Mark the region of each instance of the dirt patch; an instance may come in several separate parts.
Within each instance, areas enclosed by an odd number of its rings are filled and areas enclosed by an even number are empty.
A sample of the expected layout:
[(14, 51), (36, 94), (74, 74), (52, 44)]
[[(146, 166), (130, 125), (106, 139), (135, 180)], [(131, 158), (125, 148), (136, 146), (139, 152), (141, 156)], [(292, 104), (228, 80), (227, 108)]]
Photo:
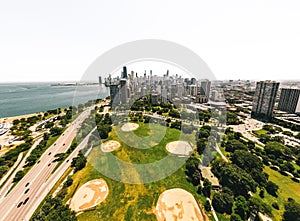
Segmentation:
[(166, 145), (166, 148), (168, 152), (172, 153), (177, 155), (188, 156), (193, 149), (192, 145), (185, 141), (173, 141), (175, 142), (171, 142)]
[(107, 141), (101, 144), (101, 150), (104, 152), (111, 152), (116, 150), (120, 147), (120, 143), (116, 141), (112, 140), (108, 141)]
[(74, 196), (71, 200), (70, 204), (70, 208), (77, 213), (82, 212), (86, 210), (88, 210), (94, 207), (105, 200), (109, 192), (107, 184), (104, 179), (96, 179), (86, 183), (77, 190)]
[(125, 123), (121, 128), (121, 130), (125, 132), (132, 131), (136, 130), (139, 126), (138, 124), (134, 123)]
[(206, 215), (203, 210), (198, 204), (193, 195), (185, 190), (178, 188), (170, 189), (165, 191), (160, 195), (156, 206), (155, 213), (158, 221), (182, 221), (186, 220), (205, 221), (210, 221)]

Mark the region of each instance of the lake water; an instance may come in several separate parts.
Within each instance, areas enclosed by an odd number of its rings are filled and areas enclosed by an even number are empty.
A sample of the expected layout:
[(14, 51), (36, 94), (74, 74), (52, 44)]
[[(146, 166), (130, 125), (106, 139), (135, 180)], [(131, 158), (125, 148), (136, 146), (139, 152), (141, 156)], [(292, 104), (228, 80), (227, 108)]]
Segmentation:
[(107, 97), (109, 95), (109, 91), (106, 87), (97, 85), (77, 86), (52, 86), (51, 83), (9, 83), (5, 84), (0, 84), (0, 118), (21, 115), (54, 109), (61, 107), (61, 108), (68, 107), (72, 105), (76, 105), (80, 103), (84, 103), (89, 100), (94, 99)]

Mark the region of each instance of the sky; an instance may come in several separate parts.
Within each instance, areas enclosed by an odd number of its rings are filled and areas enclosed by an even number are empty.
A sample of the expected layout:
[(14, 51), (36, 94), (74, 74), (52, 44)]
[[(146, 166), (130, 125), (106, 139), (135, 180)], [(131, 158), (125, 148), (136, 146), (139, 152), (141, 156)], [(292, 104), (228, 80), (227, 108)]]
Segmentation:
[(252, 79), (257, 80), (272, 79), (276, 80), (289, 79), (299, 79), (300, 67), (300, 1), (296, 0), (208, 0), (192, 0), (188, 1), (170, 0), (158, 0), (144, 1), (138, 0), (82, 1), (74, 0), (70, 1), (60, 0), (45, 1), (31, 0), (24, 1), (18, 0), (0, 1), (0, 82), (65, 81), (71, 81), (80, 80), (84, 72), (95, 59), (112, 48), (127, 42), (143, 39), (161, 39), (171, 41), (189, 48), (200, 56), (210, 68), (217, 79)]

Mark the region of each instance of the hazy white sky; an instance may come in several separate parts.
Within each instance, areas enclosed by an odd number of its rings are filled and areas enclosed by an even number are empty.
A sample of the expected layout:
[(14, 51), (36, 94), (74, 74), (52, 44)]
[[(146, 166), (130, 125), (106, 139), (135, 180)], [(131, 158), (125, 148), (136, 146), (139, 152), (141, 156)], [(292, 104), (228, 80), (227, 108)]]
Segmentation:
[(100, 0), (91, 1), (63, 0), (42, 1), (38, 0), (16, 1), (0, 1), (0, 82), (15, 81), (46, 81), (79, 80), (86, 69), (93, 60), (106, 51), (118, 45), (129, 41), (153, 38), (173, 41), (189, 48), (195, 52), (207, 63), (214, 73), (217, 79), (299, 79), (300, 67), (300, 0), (294, 0), (196, 0), (192, 1), (162, 0), (153, 0), (149, 1), (135, 0), (104, 1)]

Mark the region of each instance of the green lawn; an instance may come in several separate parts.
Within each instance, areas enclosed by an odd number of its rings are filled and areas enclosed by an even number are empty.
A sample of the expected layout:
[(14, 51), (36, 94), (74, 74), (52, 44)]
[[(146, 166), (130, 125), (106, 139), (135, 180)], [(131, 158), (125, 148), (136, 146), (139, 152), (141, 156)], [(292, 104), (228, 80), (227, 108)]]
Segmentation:
[(254, 134), (258, 136), (261, 135), (267, 134), (270, 133), (266, 130), (262, 129), (258, 130), (253, 131)]
[[(88, 163), (84, 169), (73, 175), (73, 184), (68, 190), (66, 201), (71, 197), (80, 186), (90, 180), (98, 178), (104, 178), (109, 186), (109, 194), (107, 198), (104, 202), (97, 206), (95, 210), (88, 211), (78, 215), (78, 220), (82, 221), (91, 220), (98, 220), (98, 214), (101, 220), (135, 220), (139, 221), (146, 220), (156, 220), (154, 213), (156, 203), (160, 194), (167, 189), (179, 187), (184, 189), (192, 193), (201, 204), (205, 202), (204, 196), (197, 194), (194, 186), (186, 180), (185, 170), (184, 166), (173, 172), (170, 176), (155, 182), (144, 184), (129, 184), (117, 181), (105, 176), (95, 168), (109, 167), (114, 168), (119, 172), (119, 178), (126, 180), (129, 178), (137, 182), (142, 180), (142, 173), (129, 166), (127, 167), (117, 162), (107, 162), (108, 154), (104, 154), (99, 147), (95, 147), (88, 158)], [(168, 154), (165, 149), (165, 145), (169, 142), (180, 139), (180, 140), (193, 141), (195, 135), (184, 135), (180, 138), (180, 131), (175, 129), (167, 128), (164, 135), (160, 141), (161, 135), (164, 131), (165, 127), (159, 125), (138, 123), (141, 125), (136, 132), (121, 132), (119, 126), (114, 128), (108, 139), (118, 140), (121, 144), (121, 148), (113, 153), (120, 159), (126, 162), (137, 163), (151, 163), (159, 160), (165, 158)], [(138, 134), (143, 139), (138, 146), (132, 147), (126, 144), (133, 141), (133, 136)], [(166, 168), (173, 166), (171, 160), (160, 168), (156, 168), (156, 171), (148, 170), (149, 174), (162, 172)], [(145, 148), (150, 145), (154, 147), (147, 149), (137, 149), (140, 147)], [(150, 133), (149, 126), (153, 128), (154, 133)], [(152, 143), (147, 139), (150, 134)], [(174, 157), (179, 158), (176, 156), (170, 156), (170, 158)], [(208, 214), (212, 221), (211, 214)]]
[[(282, 220), (282, 216), (284, 211), (284, 204), (287, 200), (288, 198), (292, 198), (296, 200), (294, 201), (300, 202), (300, 184), (295, 182), (291, 180), (289, 176), (285, 176), (281, 175), (278, 171), (275, 171), (269, 168), (270, 167), (265, 167), (264, 172), (266, 172), (269, 176), (269, 180), (270, 180), (275, 183), (279, 186), (278, 197), (276, 198), (269, 194), (265, 191), (265, 196), (262, 200), (267, 204), (271, 206), (273, 202), (277, 202), (279, 206), (279, 210), (277, 210), (272, 207), (273, 211), (272, 212), (274, 217), (273, 218), (274, 221), (279, 220), (277, 221)], [(259, 198), (259, 190), (255, 195)]]

